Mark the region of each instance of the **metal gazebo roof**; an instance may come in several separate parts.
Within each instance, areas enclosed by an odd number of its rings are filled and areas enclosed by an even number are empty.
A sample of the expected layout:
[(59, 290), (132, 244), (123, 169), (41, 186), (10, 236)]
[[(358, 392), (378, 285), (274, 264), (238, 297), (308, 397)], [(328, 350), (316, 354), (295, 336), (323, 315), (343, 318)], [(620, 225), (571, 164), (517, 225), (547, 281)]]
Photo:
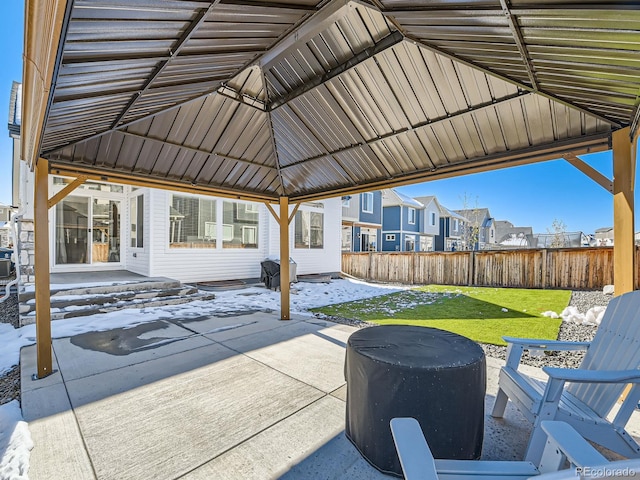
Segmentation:
[(39, 157), (48, 159), (52, 172), (94, 174), (113, 180), (131, 179), (147, 184), (271, 201), (286, 195), (293, 202), (560, 157), (565, 153), (577, 154), (610, 149), (611, 132), (628, 125), (637, 130), (640, 87), (640, 2), (481, 0), (374, 0), (370, 3), (354, 0), (260, 2), (251, 0), (193, 1), (169, 0), (87, 0), (38, 2), (27, 1), (25, 92), (27, 107), (23, 156), (32, 164)]

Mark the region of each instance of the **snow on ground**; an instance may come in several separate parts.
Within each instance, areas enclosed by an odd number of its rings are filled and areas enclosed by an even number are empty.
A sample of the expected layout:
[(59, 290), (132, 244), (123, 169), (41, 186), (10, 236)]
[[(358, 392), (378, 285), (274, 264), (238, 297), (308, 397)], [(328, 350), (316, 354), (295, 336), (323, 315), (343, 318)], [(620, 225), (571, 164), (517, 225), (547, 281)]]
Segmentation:
[(27, 474), (29, 466), (30, 450), (34, 447), (30, 434), (27, 423), (23, 420), (19, 403), (15, 400), (5, 404), (0, 407), (0, 452), (2, 452), (0, 459), (0, 478), (10, 480), (18, 480), (29, 479)]
[[(216, 292), (216, 299), (207, 301), (196, 301), (186, 304), (137, 309), (127, 309), (96, 315), (52, 321), (52, 338), (68, 337), (91, 331), (98, 331), (137, 325), (165, 318), (173, 318), (177, 313), (185, 317), (197, 317), (210, 314), (240, 312), (249, 310), (280, 311), (280, 292), (269, 290), (263, 287), (252, 287), (244, 289)], [(308, 309), (312, 308), (382, 295), (408, 289), (410, 287), (402, 287), (372, 284), (354, 280), (341, 280), (328, 283), (296, 283), (291, 290), (291, 314), (311, 315)], [(3, 348), (0, 358), (0, 376), (13, 366), (18, 364), (20, 348), (35, 343), (35, 325), (30, 325), (17, 329), (8, 324), (0, 324), (0, 344)]]

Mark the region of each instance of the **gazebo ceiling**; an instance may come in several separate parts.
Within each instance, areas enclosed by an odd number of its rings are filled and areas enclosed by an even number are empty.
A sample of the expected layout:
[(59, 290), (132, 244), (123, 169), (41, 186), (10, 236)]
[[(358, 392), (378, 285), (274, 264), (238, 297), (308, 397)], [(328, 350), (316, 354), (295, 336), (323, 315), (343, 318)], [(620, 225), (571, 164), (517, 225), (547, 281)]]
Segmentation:
[[(267, 3), (248, 0), (202, 1), (154, 0), (75, 0), (67, 5), (51, 82), (42, 133), (25, 155), (31, 163), (37, 155), (49, 159), (52, 171), (98, 174), (113, 179), (131, 178), (152, 185), (189, 187), (202, 192), (238, 194), (268, 201), (286, 194), (292, 201), (334, 196), (349, 191), (393, 185), (537, 161), (610, 148), (611, 132), (627, 126), (637, 129), (640, 94), (640, 2), (614, 1), (604, 3), (549, 0), (531, 3), (515, 0), (384, 0), (371, 2), (333, 0), (319, 4), (311, 0)], [(32, 32), (26, 41), (44, 44), (52, 34)]]

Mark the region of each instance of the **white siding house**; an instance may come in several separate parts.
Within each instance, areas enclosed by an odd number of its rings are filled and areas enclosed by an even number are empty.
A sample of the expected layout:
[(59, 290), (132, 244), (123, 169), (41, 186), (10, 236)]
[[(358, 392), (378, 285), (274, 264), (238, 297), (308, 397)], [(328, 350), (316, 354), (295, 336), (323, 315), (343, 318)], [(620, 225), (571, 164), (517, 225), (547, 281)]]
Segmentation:
[[(182, 193), (88, 181), (76, 189), (49, 211), (50, 239), (50, 267), (52, 272), (82, 272), (104, 270), (125, 270), (151, 277), (167, 277), (187, 282), (239, 279), (256, 279), (260, 277), (262, 260), (279, 258), (279, 226), (264, 204)], [(290, 225), (290, 256), (297, 264), (297, 274), (334, 273), (341, 271), (340, 227), (341, 223), (341, 199), (337, 198), (301, 205)], [(50, 196), (58, 192), (71, 180), (51, 175), (49, 180)], [(33, 219), (33, 211), (26, 204), (21, 212), (26, 223)], [(22, 182), (25, 186), (33, 183), (33, 173), (24, 169)], [(33, 282), (31, 275), (22, 278), (23, 283)], [(23, 256), (25, 265), (29, 256)]]

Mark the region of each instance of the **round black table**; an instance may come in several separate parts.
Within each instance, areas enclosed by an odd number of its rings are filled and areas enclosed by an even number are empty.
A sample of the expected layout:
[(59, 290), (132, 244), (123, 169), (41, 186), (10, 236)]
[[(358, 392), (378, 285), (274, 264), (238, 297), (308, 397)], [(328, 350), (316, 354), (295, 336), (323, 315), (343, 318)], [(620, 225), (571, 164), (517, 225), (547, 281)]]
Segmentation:
[(393, 417), (413, 417), (418, 420), (435, 458), (464, 459), (478, 459), (481, 454), (484, 425), (484, 401), (486, 386), (486, 366), (484, 352), (478, 344), (465, 337), (439, 329), (401, 325), (389, 325), (361, 329), (350, 336), (347, 343), (345, 367), (345, 376), (347, 385), (346, 420), (346, 435), (366, 459), (380, 471), (402, 476), (401, 468), (395, 449), (389, 424)]

